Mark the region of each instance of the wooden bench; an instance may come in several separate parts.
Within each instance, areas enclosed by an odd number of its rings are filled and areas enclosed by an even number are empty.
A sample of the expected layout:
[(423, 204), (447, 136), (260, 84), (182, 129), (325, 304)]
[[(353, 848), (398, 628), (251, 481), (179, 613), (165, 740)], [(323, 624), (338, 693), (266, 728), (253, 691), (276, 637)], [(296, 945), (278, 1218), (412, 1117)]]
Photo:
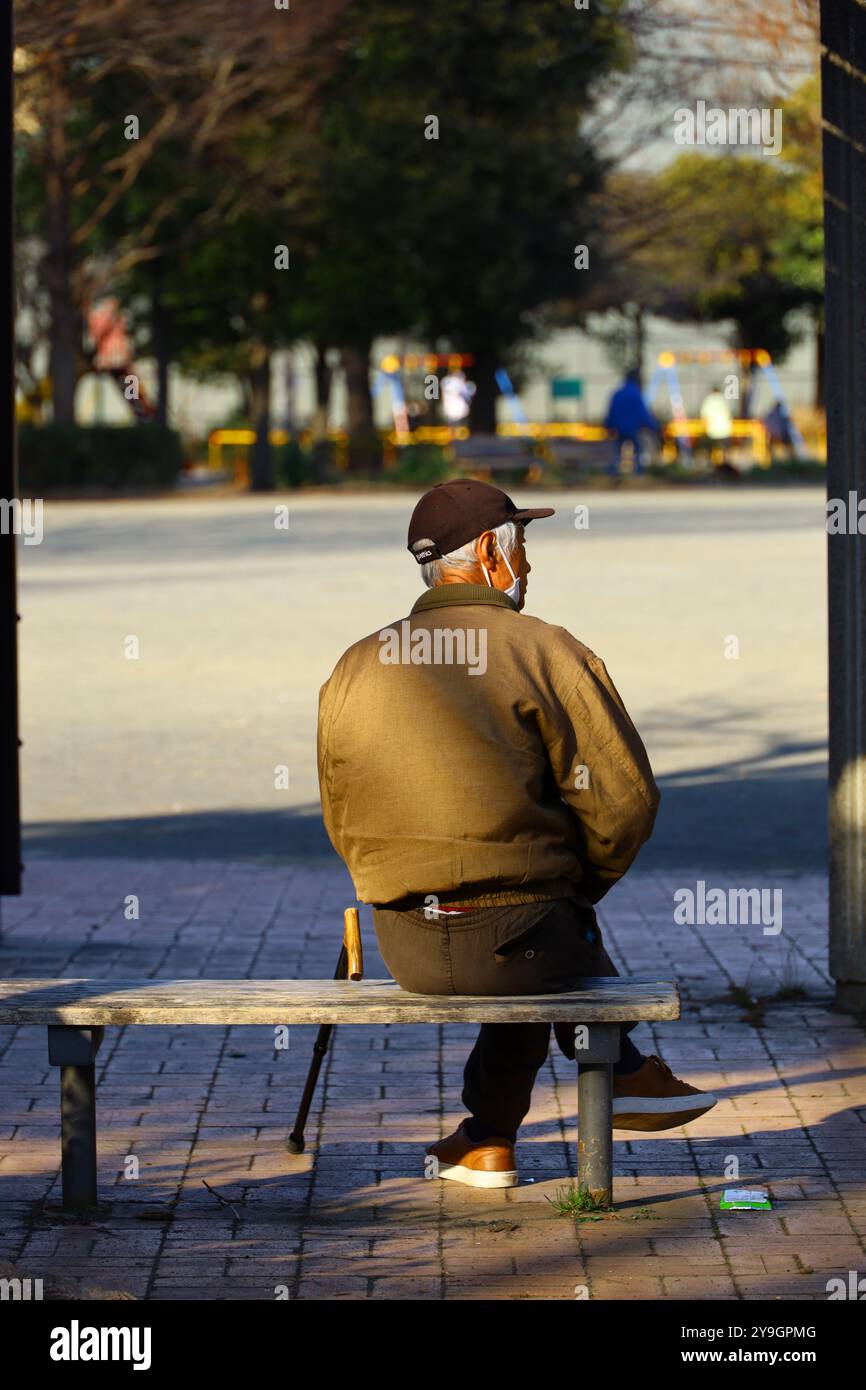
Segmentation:
[(580, 479), (591, 473), (607, 472), (615, 458), (615, 446), (612, 439), (593, 440), (577, 439), (566, 436), (549, 436), (545, 441), (545, 451), (561, 474)]
[(537, 481), (542, 471), (541, 462), (536, 455), (532, 438), (521, 436), (484, 435), (476, 433), (464, 440), (454, 440), (451, 446), (451, 457), (466, 471), (476, 474), (484, 474), (488, 477), (495, 472), (525, 472)]
[(618, 977), (587, 979), (580, 990), (565, 994), (530, 996), (435, 996), (406, 993), (391, 979), (277, 980), (178, 980), (8, 979), (0, 982), (0, 1024), (48, 1026), (48, 1063), (60, 1067), (62, 1180), (63, 1206), (79, 1210), (97, 1204), (95, 1059), (105, 1028), (138, 1025), (212, 1026), (317, 1024), (488, 1023), (572, 1022), (586, 1027), (577, 1040), (578, 1180), (607, 1205), (612, 1199), (612, 1064), (619, 1056), (621, 1022), (677, 1019), (680, 1012), (677, 986), (670, 982)]

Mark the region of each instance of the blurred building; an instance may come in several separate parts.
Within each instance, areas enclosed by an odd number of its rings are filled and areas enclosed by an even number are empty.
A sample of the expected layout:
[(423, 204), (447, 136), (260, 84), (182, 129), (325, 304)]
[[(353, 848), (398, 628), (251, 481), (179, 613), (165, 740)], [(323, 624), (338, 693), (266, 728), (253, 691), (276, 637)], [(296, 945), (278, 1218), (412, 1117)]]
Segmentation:
[[(532, 350), (534, 366), (520, 393), (520, 402), (527, 419), (535, 421), (568, 418), (597, 421), (603, 418), (608, 397), (621, 378), (621, 369), (612, 363), (601, 341), (586, 333), (570, 330), (555, 333), (546, 343)], [(203, 385), (174, 371), (171, 378), (171, 422), (187, 435), (202, 438), (211, 430), (223, 425), (242, 411), (241, 392), (234, 379)], [(291, 351), (275, 354), (273, 365), (273, 423), (303, 427), (311, 420), (316, 402), (313, 351), (302, 344)], [(651, 318), (647, 320), (645, 377), (648, 381), (660, 351), (721, 350), (731, 344), (723, 326), (682, 325)], [(791, 407), (813, 405), (816, 379), (814, 334), (807, 324), (803, 339), (777, 368), (782, 388)], [(131, 414), (114, 383), (105, 377), (89, 376), (80, 385), (77, 405), (80, 422), (129, 423)], [(687, 411), (695, 416), (710, 385), (725, 372), (718, 364), (681, 363), (677, 369)], [(346, 424), (345, 386), (339, 366), (335, 367), (331, 399), (331, 425), (336, 428)], [(578, 378), (582, 383), (582, 397), (565, 403), (553, 401), (549, 384), (554, 377)], [(390, 388), (383, 383), (374, 400), (377, 423), (386, 428), (393, 420)], [(371, 355), (371, 378), (381, 357), (406, 347), (393, 340), (380, 340)], [(146, 391), (155, 394), (155, 365), (145, 360), (136, 364)], [(755, 410), (764, 415), (772, 403), (765, 389), (756, 396)], [(500, 419), (509, 419), (507, 404), (500, 401)], [(666, 403), (663, 393), (657, 403), (664, 414)], [(413, 348), (423, 351), (425, 344), (412, 344)]]

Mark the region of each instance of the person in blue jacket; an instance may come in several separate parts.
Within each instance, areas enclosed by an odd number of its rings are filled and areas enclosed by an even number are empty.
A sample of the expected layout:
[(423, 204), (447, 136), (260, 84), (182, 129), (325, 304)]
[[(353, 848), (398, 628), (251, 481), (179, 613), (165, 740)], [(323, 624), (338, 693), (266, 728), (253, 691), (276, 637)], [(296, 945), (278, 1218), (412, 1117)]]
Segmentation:
[(623, 442), (629, 441), (632, 445), (634, 458), (634, 470), (636, 474), (643, 472), (643, 464), (640, 431), (647, 430), (659, 434), (659, 425), (647, 406), (642, 393), (638, 373), (632, 370), (628, 372), (623, 383), (611, 396), (604, 427), (616, 433), (614, 452), (608, 471), (614, 477), (620, 472)]

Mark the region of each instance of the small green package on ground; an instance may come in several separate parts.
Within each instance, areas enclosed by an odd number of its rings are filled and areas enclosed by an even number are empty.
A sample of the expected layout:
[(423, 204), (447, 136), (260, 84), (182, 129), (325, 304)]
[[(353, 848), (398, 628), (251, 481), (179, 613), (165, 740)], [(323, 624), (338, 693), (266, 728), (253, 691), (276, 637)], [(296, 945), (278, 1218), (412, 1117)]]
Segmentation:
[(720, 1210), (749, 1210), (753, 1209), (766, 1210), (771, 1209), (771, 1204), (767, 1192), (763, 1190), (749, 1189), (725, 1189), (720, 1202)]

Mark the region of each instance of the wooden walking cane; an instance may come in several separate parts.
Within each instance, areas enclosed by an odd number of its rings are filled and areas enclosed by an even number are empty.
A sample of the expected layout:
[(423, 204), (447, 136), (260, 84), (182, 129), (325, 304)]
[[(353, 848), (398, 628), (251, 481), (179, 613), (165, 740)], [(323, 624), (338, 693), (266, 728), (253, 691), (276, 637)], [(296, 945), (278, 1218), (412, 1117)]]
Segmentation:
[[(304, 1131), (309, 1111), (322, 1063), (327, 1052), (334, 1023), (320, 1026), (313, 1049), (313, 1055), (293, 1129), (288, 1137), (286, 1146), (289, 1152), (302, 1153), (305, 1146)], [(363, 957), (358, 908), (349, 908), (344, 911), (344, 933), (339, 957), (334, 976), (335, 980), (361, 980), (363, 973)]]

